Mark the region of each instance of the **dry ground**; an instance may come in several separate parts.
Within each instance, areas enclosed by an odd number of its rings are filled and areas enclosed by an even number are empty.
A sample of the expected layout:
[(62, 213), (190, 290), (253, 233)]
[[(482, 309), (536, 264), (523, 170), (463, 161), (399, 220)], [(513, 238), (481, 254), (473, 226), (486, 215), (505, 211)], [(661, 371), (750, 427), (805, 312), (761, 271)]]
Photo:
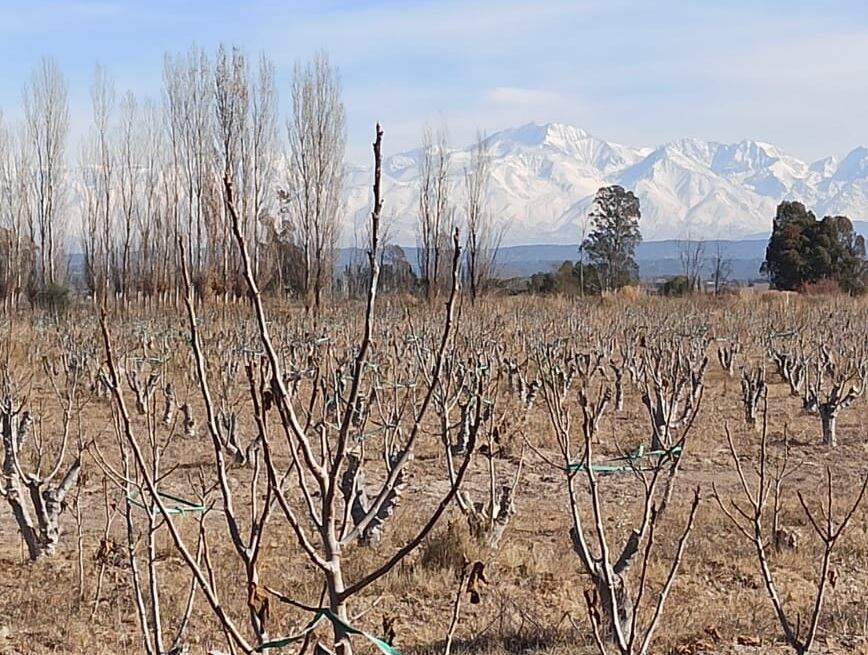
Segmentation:
[[(469, 540), (462, 516), (453, 508), (426, 544), (385, 580), (371, 588), (352, 606), (359, 626), (380, 635), (384, 618), (395, 618), (396, 646), (406, 655), (442, 652), (456, 590), (456, 577), (462, 554), (487, 560), (488, 582), (478, 606), (464, 602), (453, 653), (593, 653), (582, 592), (588, 583), (570, 546), (568, 508), (563, 474), (528, 451), (516, 500), (517, 512), (497, 553), (484, 553)], [(667, 515), (651, 570), (652, 581), (659, 584), (686, 514), (690, 488), (698, 485), (705, 495), (684, 562), (665, 611), (652, 653), (786, 653), (750, 547), (728, 522), (709, 497), (713, 481), (725, 496), (740, 493), (725, 442), (724, 426), (728, 423), (744, 457), (755, 458), (758, 435), (743, 425), (738, 378), (728, 378), (714, 360), (709, 366), (701, 412), (694, 426), (680, 476), (677, 507)], [(78, 505), (82, 518), (83, 589), (79, 590), (75, 511), (71, 505), (62, 517), (64, 533), (57, 556), (29, 564), (7, 505), (0, 502), (0, 653), (86, 653), (91, 655), (142, 653), (125, 565), (110, 565), (105, 571), (99, 602), (95, 602), (99, 565), (96, 555), (105, 527), (104, 483), (99, 468), (85, 456), (85, 475)], [(821, 498), (823, 467), (832, 466), (839, 501), (848, 501), (868, 467), (868, 401), (864, 397), (841, 415), (837, 448), (820, 446), (819, 419), (802, 414), (800, 402), (775, 375), (770, 375), (769, 434), (772, 450), (779, 449), (786, 425), (795, 459), (806, 462), (789, 486), (784, 505), (784, 524), (801, 532), (799, 548), (775, 556), (773, 563), (787, 606), (807, 615), (817, 574), (819, 547), (794, 496), (799, 489), (811, 503)], [(838, 579), (823, 610), (817, 652), (868, 653), (868, 502), (859, 511), (833, 560)], [(314, 605), (321, 592), (286, 523), (276, 515), (268, 528), (261, 566), (264, 581), (288, 595)], [(402, 504), (381, 548), (388, 548), (412, 534), (425, 507), (434, 503), (445, 487), (442, 449), (431, 440), (418, 451), (407, 496), (423, 499)], [(242, 572), (225, 536), (222, 518), (215, 511), (207, 521), (219, 589), (235, 615), (243, 618), (246, 595)], [(635, 390), (628, 385), (625, 410), (605, 416), (599, 453), (615, 452), (615, 442), (628, 449), (648, 440), (648, 421)], [(601, 480), (612, 537), (622, 541), (639, 506), (639, 487), (633, 478), (624, 474)], [(189, 575), (164, 530), (160, 530), (159, 569), (163, 582), (163, 610), (167, 617), (177, 616)], [(197, 440), (177, 438), (163, 459), (192, 472), (200, 465), (210, 472), (211, 448), (203, 427)], [(188, 634), (192, 653), (226, 647), (220, 631), (200, 594)], [(95, 400), (83, 410), (83, 432), (108, 448), (114, 439), (111, 404)], [(545, 453), (553, 453), (552, 429), (539, 406), (528, 417), (523, 434)], [(304, 614), (275, 604), (270, 622), (273, 635), (290, 633), (306, 622)], [(19, 319), (13, 327), (15, 367), (27, 366), (24, 354), (39, 337)], [(36, 383), (29, 403), (46, 416), (45, 431), (51, 430), (52, 397), (45, 383)], [(367, 569), (378, 553), (358, 546), (351, 555), (350, 571)], [(510, 476), (522, 437), (515, 435), (501, 467)], [(473, 472), (468, 489), (481, 492), (487, 483), (481, 463)], [(110, 531), (116, 542), (123, 542), (122, 519), (114, 518)], [(195, 518), (177, 519), (192, 541)], [(238, 468), (233, 475), (239, 491), (250, 471)], [(109, 509), (121, 500), (116, 490), (108, 487)], [(180, 469), (172, 484), (184, 486)], [(195, 388), (183, 392), (195, 400)]]

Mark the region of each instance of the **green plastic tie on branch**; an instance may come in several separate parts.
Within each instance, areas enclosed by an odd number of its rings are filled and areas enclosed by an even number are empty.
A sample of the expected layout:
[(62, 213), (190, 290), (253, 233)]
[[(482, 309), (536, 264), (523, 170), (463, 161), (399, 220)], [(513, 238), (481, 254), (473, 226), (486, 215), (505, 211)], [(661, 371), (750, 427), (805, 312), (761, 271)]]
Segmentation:
[[(647, 467), (635, 466), (632, 463), (650, 457), (660, 457), (661, 459), (666, 457), (679, 458), (683, 449), (680, 445), (669, 449), (645, 451), (644, 445), (640, 445), (637, 449), (622, 456), (606, 459), (605, 462), (619, 462), (626, 461), (631, 463), (628, 465), (596, 464), (590, 464), (591, 471), (596, 473), (609, 474), (625, 472), (644, 471), (654, 470), (654, 467)], [(569, 474), (587, 469), (584, 463), (573, 463), (566, 468)]]
[[(162, 498), (175, 501), (178, 505), (166, 508), (166, 514), (171, 515), (182, 515), (186, 513), (203, 512), (206, 508), (202, 505), (187, 500), (173, 495), (158, 491), (157, 494)], [(127, 501), (132, 504), (148, 512), (152, 516), (162, 512), (155, 502), (151, 508), (138, 499), (138, 491), (127, 496)]]
[(262, 652), (266, 650), (282, 648), (302, 640), (308, 636), (317, 626), (323, 618), (327, 618), (334, 625), (345, 634), (362, 636), (372, 643), (384, 655), (400, 655), (399, 651), (383, 640), (368, 633), (353, 627), (341, 620), (329, 608), (319, 608), (310, 622), (303, 628), (301, 632), (293, 636), (281, 638), (265, 642), (255, 647), (255, 652)]

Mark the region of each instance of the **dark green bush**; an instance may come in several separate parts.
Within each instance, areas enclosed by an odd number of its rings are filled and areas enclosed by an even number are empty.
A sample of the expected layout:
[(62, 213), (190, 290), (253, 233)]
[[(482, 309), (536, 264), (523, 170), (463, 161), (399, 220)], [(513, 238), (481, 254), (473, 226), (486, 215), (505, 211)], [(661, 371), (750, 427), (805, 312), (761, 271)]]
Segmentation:
[(691, 283), (688, 277), (684, 275), (678, 275), (666, 280), (660, 288), (660, 293), (665, 296), (678, 297), (688, 295), (691, 293)]
[(33, 306), (55, 313), (64, 313), (68, 308), (71, 301), (69, 288), (55, 283), (50, 283), (42, 286), (31, 292), (30, 299)]

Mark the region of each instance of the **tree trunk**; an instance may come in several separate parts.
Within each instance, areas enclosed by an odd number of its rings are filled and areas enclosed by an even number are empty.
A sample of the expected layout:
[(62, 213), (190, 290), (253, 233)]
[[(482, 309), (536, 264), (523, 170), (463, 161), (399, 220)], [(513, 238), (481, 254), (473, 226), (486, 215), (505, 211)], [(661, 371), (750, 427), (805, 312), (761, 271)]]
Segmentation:
[(603, 637), (609, 639), (614, 645), (619, 646), (616, 628), (616, 621), (620, 628), (621, 634), (626, 642), (629, 642), (634, 608), (626, 588), (626, 584), (621, 576), (613, 573), (613, 582), (615, 586), (615, 600), (617, 604), (617, 613), (612, 606), (611, 596), (604, 577), (602, 575), (596, 578), (595, 584), (600, 601), (604, 616), (604, 623), (602, 627), (604, 631)]
[(836, 412), (827, 408), (820, 407), (820, 414), (822, 429), (823, 445), (836, 446), (837, 444), (836, 431)]
[[(349, 618), (346, 606), (346, 602), (340, 599), (340, 594), (343, 594), (344, 586), (339, 560), (333, 559), (330, 561), (338, 565), (329, 573), (327, 582), (329, 598), (329, 605), (332, 612), (345, 624), (349, 624)], [(352, 646), (347, 633), (340, 625), (333, 624), (335, 651), (336, 655), (353, 655)]]
[(11, 508), (20, 532), (27, 546), (29, 559), (34, 562), (40, 557), (42, 550), (38, 535), (33, 525), (28, 512), (22, 500), (22, 495), (20, 486), (18, 482), (17, 476), (13, 477), (7, 477), (4, 491), (7, 501)]

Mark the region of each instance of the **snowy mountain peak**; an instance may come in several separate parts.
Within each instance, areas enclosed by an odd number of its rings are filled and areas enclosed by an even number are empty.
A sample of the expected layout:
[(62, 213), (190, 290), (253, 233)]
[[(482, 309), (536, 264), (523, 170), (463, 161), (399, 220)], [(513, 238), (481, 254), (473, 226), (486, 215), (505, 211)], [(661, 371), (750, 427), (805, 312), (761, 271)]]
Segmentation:
[(868, 177), (868, 149), (862, 146), (858, 146), (851, 151), (840, 161), (832, 178), (837, 181), (846, 181), (850, 182)]
[(510, 143), (516, 146), (527, 147), (535, 147), (546, 146), (556, 148), (564, 148), (588, 138), (590, 136), (587, 132), (580, 128), (558, 123), (539, 124), (535, 123), (529, 123), (519, 127), (498, 132), (488, 138), (490, 142), (497, 143)]
[(837, 169), (839, 162), (839, 158), (835, 156), (829, 156), (816, 161), (810, 164), (810, 170), (819, 174), (825, 177), (831, 177)]
[[(620, 184), (638, 194), (642, 211), (640, 227), (646, 240), (703, 236), (709, 238), (737, 238), (769, 231), (777, 204), (784, 198), (800, 200), (820, 214), (845, 214), (856, 220), (868, 218), (868, 148), (858, 147), (840, 159), (831, 157), (808, 164), (769, 143), (749, 139), (730, 144), (685, 137), (654, 148), (629, 147), (604, 140), (580, 128), (561, 123), (529, 124), (493, 133), (486, 140), (491, 159), (491, 185), (487, 208), (509, 226), (504, 242), (508, 244), (576, 243), (597, 189), (608, 184)], [(420, 150), (389, 156), (383, 163), (386, 213), (394, 217), (392, 232), (395, 241), (407, 245), (415, 242)], [(357, 224), (367, 219), (370, 201), (370, 170), (348, 170), (350, 218)], [(471, 147), (452, 150), (453, 201), (459, 222), (462, 214), (462, 178)], [(354, 225), (348, 225), (344, 234), (354, 234)]]

